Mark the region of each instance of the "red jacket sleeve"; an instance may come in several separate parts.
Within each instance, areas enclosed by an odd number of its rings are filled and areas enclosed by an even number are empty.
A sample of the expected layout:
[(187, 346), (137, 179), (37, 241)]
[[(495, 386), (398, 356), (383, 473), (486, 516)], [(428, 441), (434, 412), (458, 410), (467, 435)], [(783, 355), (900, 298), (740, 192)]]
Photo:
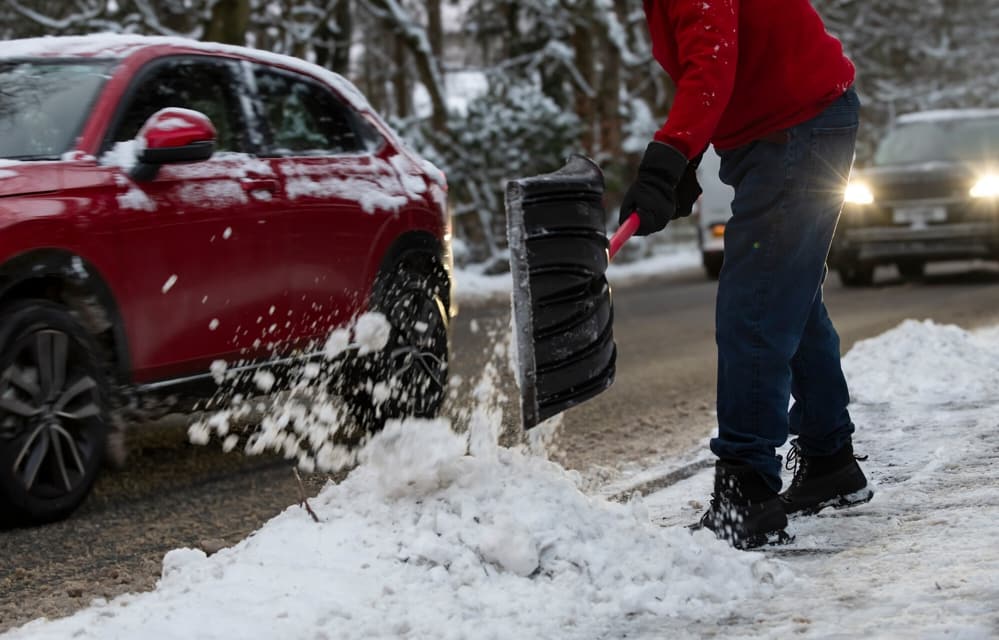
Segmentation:
[(673, 80), (676, 85), (676, 94), (667, 122), (654, 136), (656, 140), (673, 145), (690, 158), (697, 156), (707, 147), (731, 98), (735, 82), (738, 59), (738, 0), (670, 0), (667, 14), (676, 48), (676, 59), (679, 69)]

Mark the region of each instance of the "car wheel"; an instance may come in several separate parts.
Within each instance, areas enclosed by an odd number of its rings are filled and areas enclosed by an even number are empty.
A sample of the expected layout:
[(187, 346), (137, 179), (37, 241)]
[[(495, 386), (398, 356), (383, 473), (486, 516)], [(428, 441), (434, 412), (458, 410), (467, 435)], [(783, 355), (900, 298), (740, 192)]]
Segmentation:
[(854, 265), (839, 267), (838, 271), (839, 277), (843, 285), (847, 287), (865, 287), (873, 285), (874, 266)]
[(103, 460), (109, 428), (105, 379), (90, 336), (65, 309), (45, 301), (26, 301), (7, 308), (0, 315), (0, 519), (5, 524), (40, 523), (64, 518), (79, 506), (92, 488)]
[(924, 276), (926, 264), (924, 261), (904, 261), (896, 263), (896, 266), (902, 277), (908, 280), (919, 280)]
[[(354, 374), (357, 384), (351, 398), (352, 410), (367, 430), (378, 430), (388, 419), (411, 417), (431, 418), (437, 415), (444, 399), (448, 383), (449, 319), (445, 300), (448, 282), (445, 272), (435, 260), (422, 256), (411, 256), (380, 275), (373, 290), (370, 309), (384, 314), (391, 326), (390, 338), (384, 349), (372, 358), (359, 363), (363, 370)], [(384, 382), (388, 388), (380, 393), (371, 388), (372, 383)]]
[(709, 279), (714, 280), (719, 279), (723, 263), (724, 253), (704, 253), (702, 256), (702, 260), (705, 271)]

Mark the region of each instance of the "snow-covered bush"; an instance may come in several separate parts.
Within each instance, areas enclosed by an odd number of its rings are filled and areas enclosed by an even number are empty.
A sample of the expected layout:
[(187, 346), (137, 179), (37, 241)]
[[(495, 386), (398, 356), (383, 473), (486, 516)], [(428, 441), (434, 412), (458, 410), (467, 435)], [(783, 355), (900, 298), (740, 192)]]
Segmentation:
[(449, 121), (449, 134), (438, 134), (424, 127), (395, 123), (412, 145), (446, 172), (448, 177), (450, 202), (453, 210), (456, 237), (468, 248), (464, 259), (473, 262), (482, 262), (502, 256), (506, 243), (504, 195), (506, 182), (511, 179), (553, 171), (561, 167), (569, 154), (578, 151), (580, 122), (575, 114), (559, 107), (556, 102), (531, 83), (509, 84), (493, 79), (486, 94), (469, 102), (465, 114), (451, 113)]

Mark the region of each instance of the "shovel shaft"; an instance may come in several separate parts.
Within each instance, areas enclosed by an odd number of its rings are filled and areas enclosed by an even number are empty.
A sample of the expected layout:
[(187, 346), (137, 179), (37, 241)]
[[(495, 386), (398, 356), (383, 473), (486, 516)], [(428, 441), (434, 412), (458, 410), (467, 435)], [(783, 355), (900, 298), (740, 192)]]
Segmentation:
[(609, 259), (612, 260), (627, 240), (633, 236), (640, 226), (640, 216), (636, 213), (632, 213), (629, 217), (612, 236), (609, 241)]

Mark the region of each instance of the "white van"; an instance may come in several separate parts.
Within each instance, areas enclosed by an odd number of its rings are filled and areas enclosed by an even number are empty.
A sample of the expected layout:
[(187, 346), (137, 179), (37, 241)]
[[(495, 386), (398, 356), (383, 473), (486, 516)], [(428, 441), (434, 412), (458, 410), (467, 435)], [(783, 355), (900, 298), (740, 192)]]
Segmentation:
[(698, 222), (698, 242), (702, 255), (702, 263), (709, 278), (718, 279), (722, 267), (724, 244), (724, 229), (731, 215), (731, 204), (735, 190), (719, 181), (720, 158), (711, 145), (705, 152), (698, 169), (698, 180), (703, 191), (694, 209)]

